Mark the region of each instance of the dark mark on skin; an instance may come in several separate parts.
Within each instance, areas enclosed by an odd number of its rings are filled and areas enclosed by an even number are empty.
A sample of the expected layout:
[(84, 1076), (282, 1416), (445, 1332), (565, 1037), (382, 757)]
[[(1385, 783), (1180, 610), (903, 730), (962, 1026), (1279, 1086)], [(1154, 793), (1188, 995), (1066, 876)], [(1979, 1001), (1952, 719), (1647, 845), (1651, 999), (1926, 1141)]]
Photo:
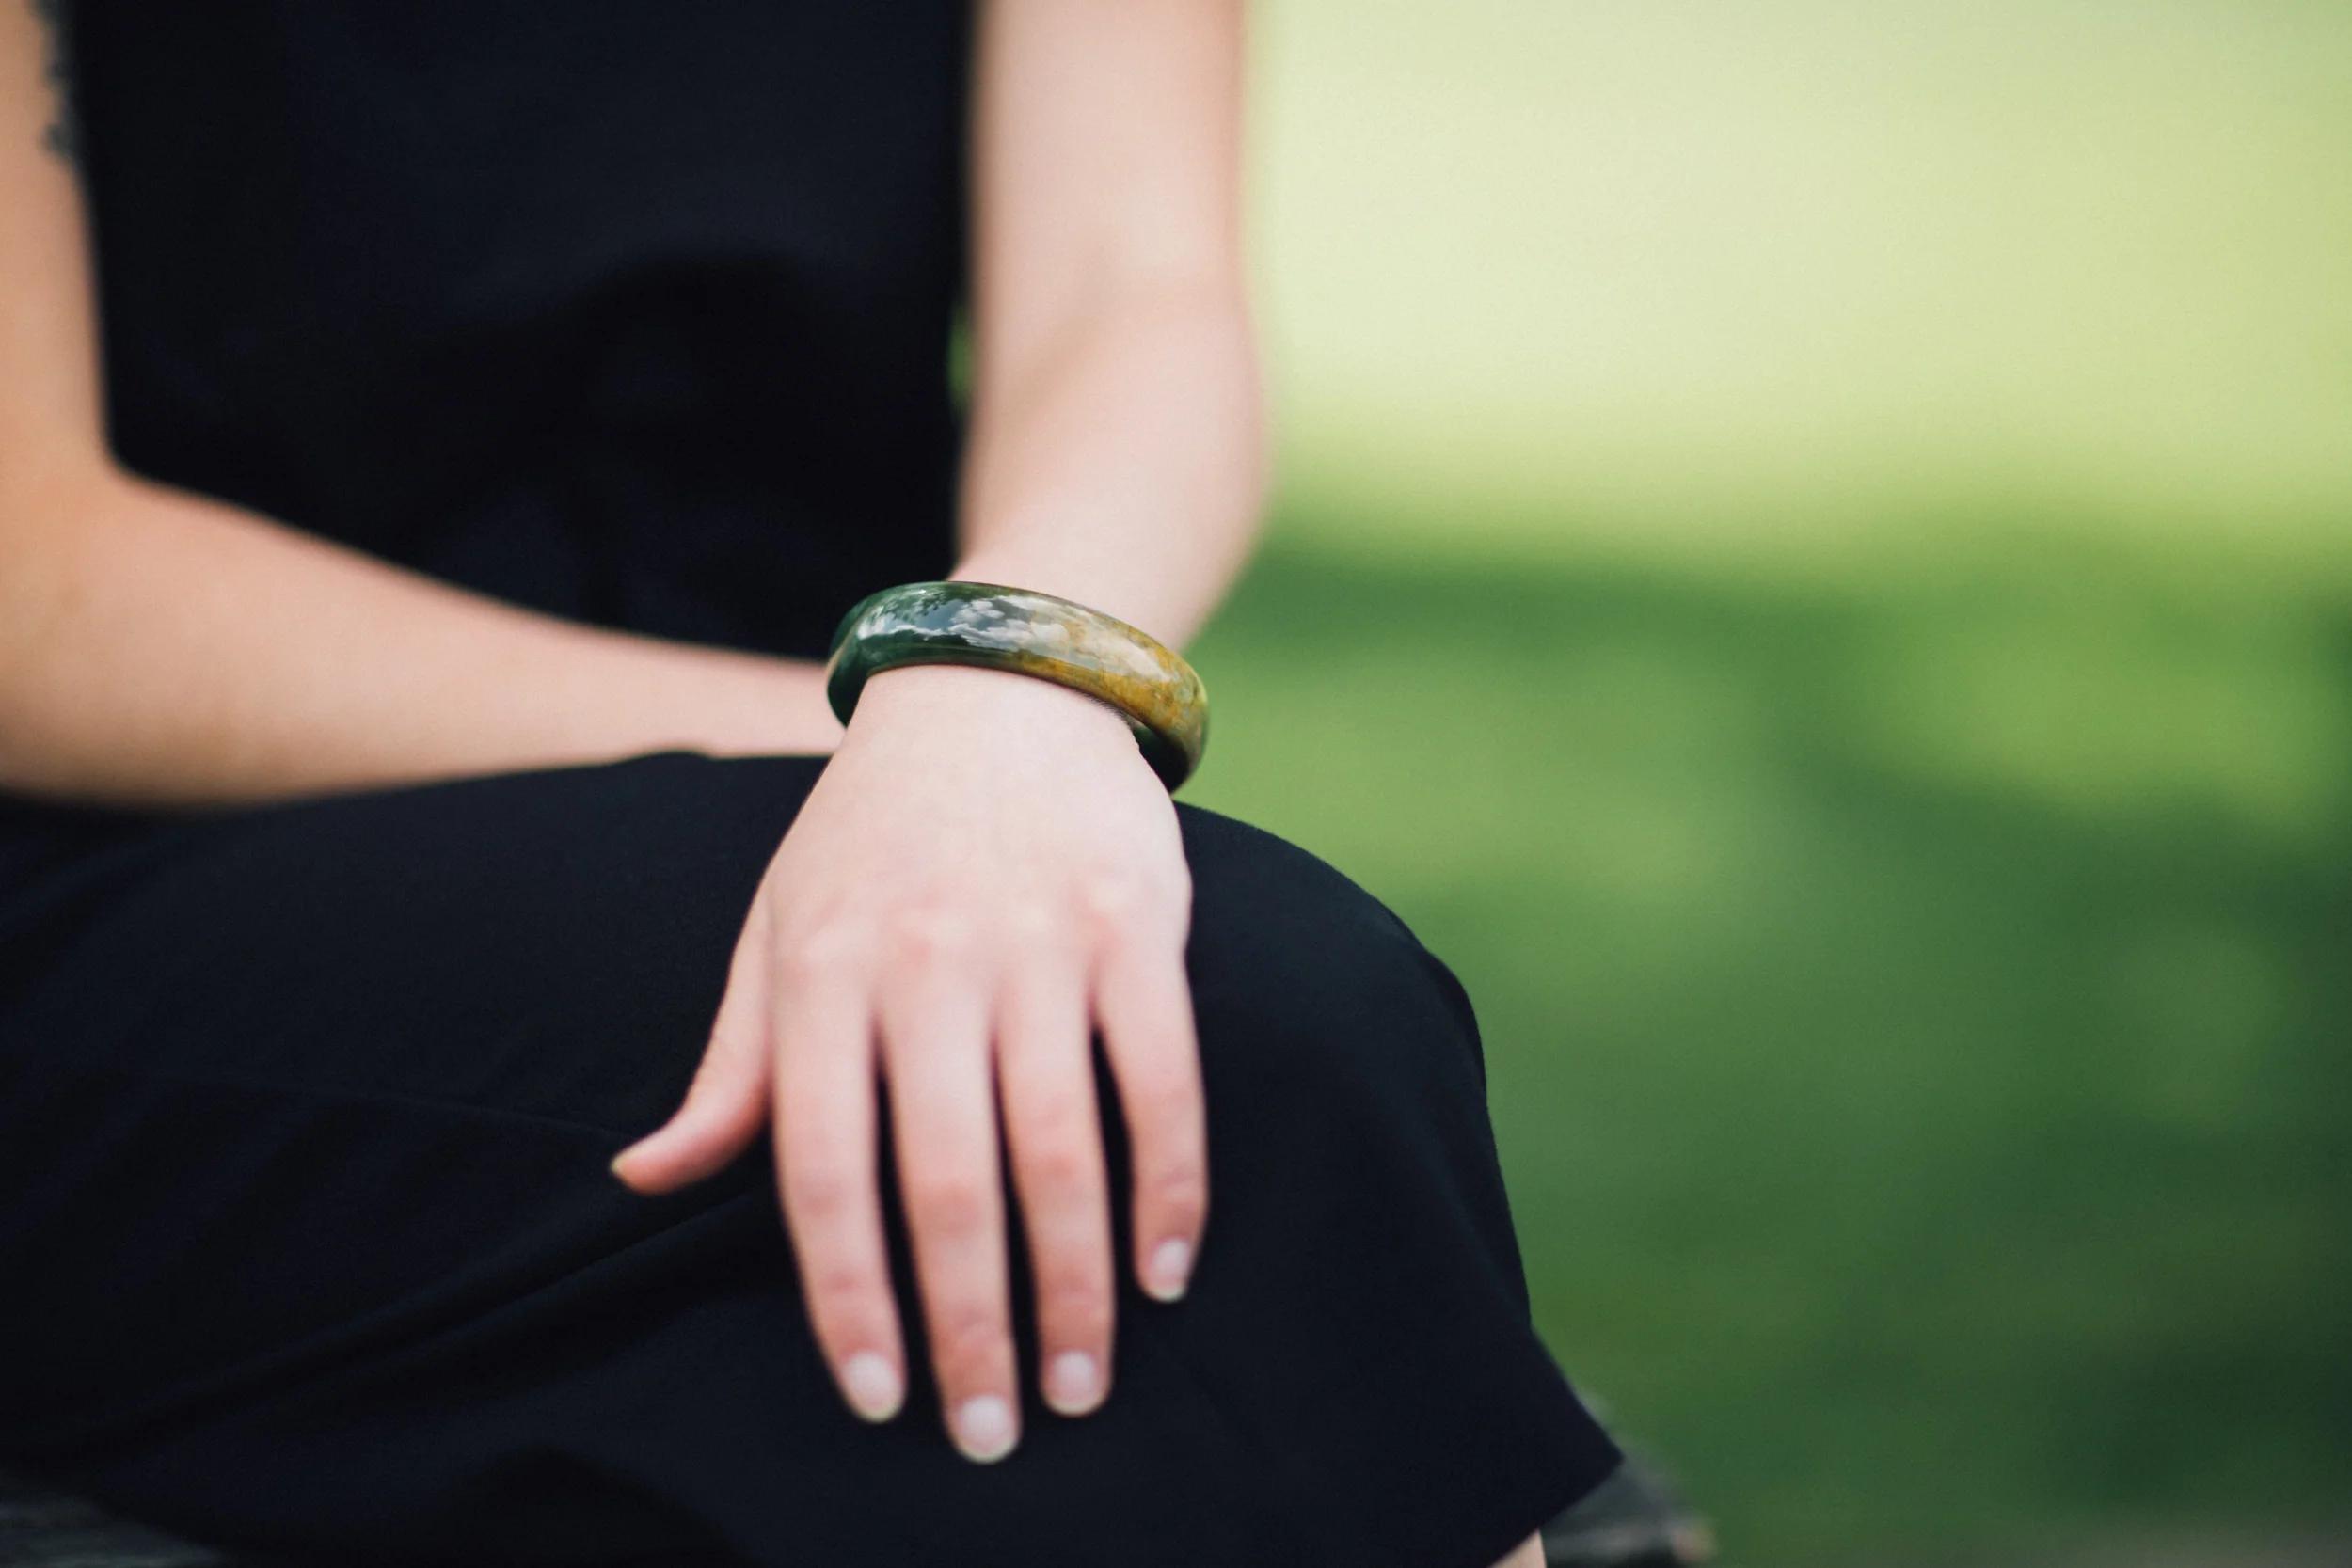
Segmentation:
[(53, 152), (70, 164), (78, 164), (81, 140), (72, 108), (71, 0), (29, 0), (30, 8), (45, 27), (48, 42), (43, 74), (53, 88), (56, 115), (43, 132), (43, 144)]

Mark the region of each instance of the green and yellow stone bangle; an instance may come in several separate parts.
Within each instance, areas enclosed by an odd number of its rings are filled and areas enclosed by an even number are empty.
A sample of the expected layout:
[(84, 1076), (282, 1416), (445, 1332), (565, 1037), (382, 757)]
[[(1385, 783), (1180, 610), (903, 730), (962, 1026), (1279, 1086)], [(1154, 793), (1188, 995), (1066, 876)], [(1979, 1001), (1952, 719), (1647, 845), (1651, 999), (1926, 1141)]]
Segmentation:
[(1066, 686), (1106, 703), (1125, 715), (1148, 761), (1171, 792), (1197, 768), (1205, 748), (1208, 708), (1204, 686), (1186, 661), (1149, 635), (1107, 614), (1051, 594), (1002, 585), (952, 580), (908, 583), (883, 590), (851, 607), (834, 635), (826, 674), (828, 699), (836, 716), (847, 725), (867, 678), (884, 669), (917, 663), (967, 664), (1009, 671)]

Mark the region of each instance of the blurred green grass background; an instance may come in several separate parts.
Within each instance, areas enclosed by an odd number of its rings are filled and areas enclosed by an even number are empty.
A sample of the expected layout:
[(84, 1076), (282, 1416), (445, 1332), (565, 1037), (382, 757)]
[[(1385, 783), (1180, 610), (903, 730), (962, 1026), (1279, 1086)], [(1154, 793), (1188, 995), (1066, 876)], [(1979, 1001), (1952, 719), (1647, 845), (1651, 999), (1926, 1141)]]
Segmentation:
[(1739, 1562), (1855, 1563), (2352, 1533), (2352, 7), (2313, 3), (1690, 4), (1267, 0), (1259, 8), (1253, 137), (1263, 309), (1283, 441), (1278, 514), (1261, 563), (1195, 651), (1216, 696), (1216, 747), (1191, 796), (1313, 847), (1399, 910), (1469, 984), (1487, 1038), (1494, 1110), (1543, 1331), (1573, 1374), (1685, 1475)]

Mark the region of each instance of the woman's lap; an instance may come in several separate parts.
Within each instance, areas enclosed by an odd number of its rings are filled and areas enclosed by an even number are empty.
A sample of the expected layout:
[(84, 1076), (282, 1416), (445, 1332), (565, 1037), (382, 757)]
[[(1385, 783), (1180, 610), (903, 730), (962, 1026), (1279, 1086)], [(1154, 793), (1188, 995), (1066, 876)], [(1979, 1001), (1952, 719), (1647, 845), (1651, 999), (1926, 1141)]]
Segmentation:
[(604, 1162), (674, 1106), (694, 1067), (753, 886), (820, 763), (670, 755), (462, 782), (103, 833), (0, 907), (0, 1452), (52, 1469), (161, 1523), (341, 1558), (604, 1560), (706, 1550), (771, 1563), (1371, 1561), (1445, 1568), (1490, 1560), (1602, 1472), (1612, 1457), (1533, 1337), (1488, 1132), (1474, 1026), (1454, 979), (1382, 906), (1297, 847), (1212, 812), (1182, 810), (1196, 890), (1190, 968), (1210, 1098), (1212, 1218), (1191, 1296), (1168, 1307), (1123, 1288), (1110, 1405), (1076, 1422), (1031, 1407), (1022, 1449), (990, 1469), (954, 1456), (917, 1382), (907, 1417), (868, 1429), (840, 1407), (802, 1323), (764, 1155), (677, 1197), (647, 1201), (619, 1188)]

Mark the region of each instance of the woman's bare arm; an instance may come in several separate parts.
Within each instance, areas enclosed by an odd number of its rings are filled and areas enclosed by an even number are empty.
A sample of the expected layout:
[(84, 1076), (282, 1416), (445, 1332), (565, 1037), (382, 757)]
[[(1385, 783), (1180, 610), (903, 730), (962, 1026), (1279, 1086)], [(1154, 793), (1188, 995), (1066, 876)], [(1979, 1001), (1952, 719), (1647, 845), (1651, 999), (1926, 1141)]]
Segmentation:
[(416, 575), (215, 500), (139, 481), (111, 463), (102, 433), (94, 315), (79, 196), (71, 168), (42, 146), (50, 107), (38, 19), (22, 4), (0, 5), (0, 787), (75, 800), (170, 805), (232, 802), (505, 768), (607, 759), (673, 745), (725, 752), (831, 749), (838, 737), (813, 666), (614, 633), (533, 613)]
[(1239, 145), (1243, 67), (1241, 0), (1000, 0), (981, 8), (974, 144), (976, 356), (975, 420), (963, 486), (961, 577), (1054, 592), (1112, 612), (1174, 644), (1189, 637), (1228, 588), (1254, 539), (1263, 492), (1263, 436), (1240, 237)]

